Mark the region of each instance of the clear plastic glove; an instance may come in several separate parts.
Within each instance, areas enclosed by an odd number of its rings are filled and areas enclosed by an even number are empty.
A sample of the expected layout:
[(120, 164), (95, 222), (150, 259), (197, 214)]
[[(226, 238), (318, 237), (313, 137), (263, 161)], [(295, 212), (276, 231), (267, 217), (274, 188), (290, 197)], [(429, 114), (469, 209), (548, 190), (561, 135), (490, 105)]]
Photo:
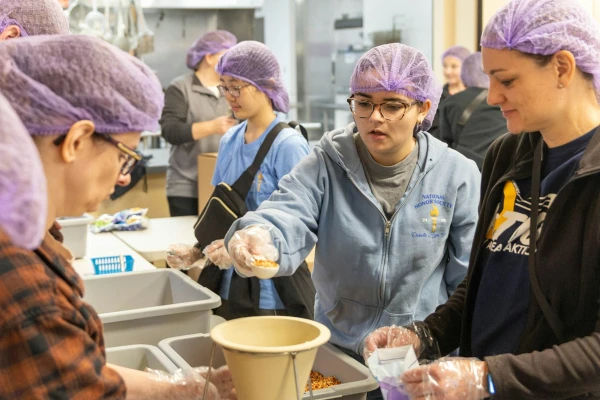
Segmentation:
[(430, 364), (406, 371), (400, 378), (403, 385), (403, 390), (413, 399), (476, 400), (490, 396), (487, 390), (487, 378), (488, 368), (485, 362), (475, 358), (442, 358)]
[(232, 266), (232, 261), (225, 247), (223, 239), (213, 241), (213, 242), (204, 249), (203, 252), (212, 263), (217, 266), (221, 269), (228, 269)]
[(279, 252), (273, 244), (270, 232), (272, 228), (267, 225), (253, 225), (235, 232), (228, 245), (228, 251), (234, 265), (239, 272), (244, 275), (250, 277), (254, 276), (252, 269), (252, 265), (256, 259), (266, 260), (276, 262), (279, 258)]
[(192, 266), (197, 261), (202, 258), (202, 252), (197, 247), (185, 244), (172, 244), (167, 249), (167, 254), (166, 259), (167, 263), (171, 268), (180, 269), (188, 268)]
[(427, 355), (425, 358), (431, 358), (436, 359), (440, 357), (439, 348), (437, 342), (433, 337), (429, 329), (425, 324), (413, 324), (407, 327), (402, 327), (394, 325), (385, 327), (378, 328), (367, 336), (364, 342), (363, 351), (364, 360), (367, 362), (371, 355), (379, 348), (392, 348), (412, 345), (418, 358)]
[[(211, 384), (215, 386), (222, 400), (236, 400), (237, 398), (235, 390), (233, 383), (231, 372), (227, 366), (223, 366), (216, 369), (212, 369), (210, 379)], [(208, 367), (201, 367), (196, 369), (202, 377), (206, 378), (208, 371)]]
[(171, 374), (158, 370), (147, 369), (147, 371), (154, 380), (173, 384), (173, 389), (169, 398), (164, 400), (237, 400), (237, 398), (231, 377), (231, 374), (227, 365), (211, 371), (211, 376), (206, 399), (203, 396), (207, 383), (206, 378), (208, 369), (205, 367), (196, 368), (192, 370), (184, 370), (180, 369)]

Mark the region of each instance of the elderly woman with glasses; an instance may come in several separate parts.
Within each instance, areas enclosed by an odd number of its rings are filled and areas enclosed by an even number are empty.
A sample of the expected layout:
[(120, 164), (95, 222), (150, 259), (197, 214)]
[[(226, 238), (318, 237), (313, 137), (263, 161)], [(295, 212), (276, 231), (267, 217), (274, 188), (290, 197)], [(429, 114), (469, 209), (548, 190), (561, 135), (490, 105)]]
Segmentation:
[[(279, 262), (278, 276), (290, 275), (316, 244), (313, 278), (316, 288), (315, 319), (331, 329), (331, 342), (359, 360), (364, 339), (374, 328), (393, 324), (408, 324), (427, 315), (450, 296), (465, 276), (476, 222), (479, 193), (479, 173), (475, 164), (427, 133), (440, 98), (441, 89), (427, 60), (420, 51), (402, 44), (388, 44), (371, 49), (358, 61), (351, 79), (351, 95), (348, 100), (355, 122), (344, 128), (327, 133), (311, 153), (279, 183), (279, 189), (255, 212), (249, 213), (235, 223), (226, 236), (227, 249), (239, 274), (253, 277), (252, 262), (260, 257)], [(379, 398), (380, 393), (372, 393), (370, 398)]]
[(70, 263), (70, 252), (47, 234), (43, 236), (57, 216), (74, 216), (93, 211), (114, 189), (115, 183), (128, 175), (139, 156), (134, 151), (144, 130), (156, 128), (163, 103), (162, 90), (156, 77), (150, 69), (138, 60), (99, 39), (82, 35), (48, 35), (22, 38), (0, 43), (0, 92), (6, 99), (0, 99), (0, 263), (0, 399), (108, 398), (113, 399), (198, 399), (206, 388), (212, 394), (205, 399), (220, 399), (219, 390), (228, 398), (224, 381), (228, 376), (226, 370), (217, 371), (218, 388), (198, 376), (175, 384), (151, 378), (151, 374), (107, 364), (102, 324), (95, 310), (82, 299), (84, 288), (81, 278)]

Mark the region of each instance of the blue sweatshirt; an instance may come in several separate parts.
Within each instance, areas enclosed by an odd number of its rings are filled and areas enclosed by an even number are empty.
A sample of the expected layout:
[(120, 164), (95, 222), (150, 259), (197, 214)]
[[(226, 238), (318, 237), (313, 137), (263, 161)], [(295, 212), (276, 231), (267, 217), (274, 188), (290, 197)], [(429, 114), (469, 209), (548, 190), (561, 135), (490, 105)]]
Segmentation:
[(392, 218), (388, 221), (381, 206), (371, 191), (352, 136), (353, 122), (348, 127), (327, 133), (309, 155), (279, 182), (279, 189), (254, 212), (250, 212), (234, 223), (226, 236), (227, 244), (235, 231), (256, 223), (273, 225), (274, 243), (280, 253), (280, 275), (290, 275), (316, 244), (313, 278), (316, 289), (315, 320), (327, 326), (332, 331), (331, 342), (360, 354), (365, 337), (376, 328), (393, 324), (404, 325), (416, 320), (422, 320), (443, 303), (465, 277), (477, 218), (480, 174), (475, 164), (426, 132), (416, 134), (419, 147), (418, 162), (406, 191), (399, 203)]

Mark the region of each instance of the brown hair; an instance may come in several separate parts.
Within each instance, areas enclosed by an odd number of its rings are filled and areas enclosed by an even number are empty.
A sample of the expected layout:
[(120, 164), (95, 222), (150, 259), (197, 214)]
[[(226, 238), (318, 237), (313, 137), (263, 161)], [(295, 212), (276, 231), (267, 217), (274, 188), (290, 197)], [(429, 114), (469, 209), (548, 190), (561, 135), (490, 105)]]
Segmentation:
[[(533, 59), (540, 67), (544, 67), (548, 65), (552, 59), (554, 55), (543, 55), (527, 53), (521, 53), (525, 56)], [(577, 70), (581, 73), (583, 77), (586, 81), (593, 82), (594, 78), (592, 74), (583, 71), (577, 67)]]

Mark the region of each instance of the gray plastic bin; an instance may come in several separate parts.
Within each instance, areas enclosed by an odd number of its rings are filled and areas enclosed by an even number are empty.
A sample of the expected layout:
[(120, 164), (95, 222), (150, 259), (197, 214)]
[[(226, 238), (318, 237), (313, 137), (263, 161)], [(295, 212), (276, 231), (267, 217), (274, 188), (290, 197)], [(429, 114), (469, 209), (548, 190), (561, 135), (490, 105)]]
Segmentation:
[(158, 347), (149, 345), (131, 345), (109, 348), (106, 349), (107, 363), (113, 364), (119, 366), (133, 369), (143, 371), (147, 368), (165, 371), (169, 373), (174, 373), (178, 368)]
[[(329, 344), (319, 348), (312, 368), (327, 376), (335, 375), (343, 383), (327, 389), (313, 391), (313, 398), (317, 400), (330, 399), (359, 400), (365, 400), (367, 392), (378, 388), (378, 383), (366, 367)], [(196, 334), (161, 340), (159, 347), (178, 367), (183, 369), (209, 365), (212, 342), (209, 334)], [(212, 365), (217, 368), (226, 364), (221, 348), (217, 345)], [(310, 399), (307, 392), (303, 399)]]
[(104, 336), (107, 347), (140, 344), (158, 345), (158, 342), (166, 338), (195, 333), (205, 333), (210, 331), (212, 310), (221, 304), (220, 297), (193, 281), (183, 273), (172, 269), (156, 269), (158, 270), (121, 273), (84, 277), (85, 285), (85, 293), (84, 300), (91, 304), (98, 313), (104, 326)]

